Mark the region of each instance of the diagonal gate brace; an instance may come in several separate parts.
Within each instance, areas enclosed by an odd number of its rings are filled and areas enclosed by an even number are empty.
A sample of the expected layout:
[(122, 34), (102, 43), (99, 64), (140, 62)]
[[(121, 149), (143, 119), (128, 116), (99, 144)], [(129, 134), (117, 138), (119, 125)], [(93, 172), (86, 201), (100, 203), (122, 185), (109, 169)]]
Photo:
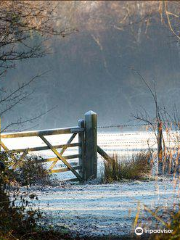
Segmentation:
[[(70, 138), (67, 143), (68, 146), (73, 140), (76, 136), (78, 134), (74, 133)], [(50, 167), (50, 170), (52, 170), (58, 161), (59, 159), (55, 161), (54, 161)], [(64, 146), (60, 152), (60, 155), (62, 155), (68, 147), (66, 146)]]
[(54, 148), (44, 136), (40, 135), (39, 136), (44, 142), (53, 152), (58, 158), (60, 160), (67, 166), (80, 181), (82, 181), (82, 179), (80, 175), (74, 170), (64, 157)]
[[(25, 158), (28, 153), (28, 151), (26, 148), (25, 150), (21, 156), (20, 159), (18, 159), (13, 155), (11, 156), (12, 158), (15, 162), (14, 165), (12, 162), (11, 165), (14, 170), (19, 166), (17, 165), (21, 164), (22, 160)], [(4, 150), (8, 152), (9, 151), (10, 151), (8, 147), (1, 141), (1, 145)]]

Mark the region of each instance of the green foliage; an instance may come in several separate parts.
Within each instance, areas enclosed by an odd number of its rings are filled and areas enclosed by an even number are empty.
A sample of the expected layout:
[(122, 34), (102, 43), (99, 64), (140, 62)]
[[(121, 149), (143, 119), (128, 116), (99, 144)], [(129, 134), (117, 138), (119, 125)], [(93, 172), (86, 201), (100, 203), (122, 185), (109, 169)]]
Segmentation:
[(110, 183), (116, 181), (121, 181), (122, 179), (139, 180), (143, 179), (143, 177), (149, 173), (150, 173), (151, 168), (150, 161), (151, 156), (150, 152), (144, 153), (146, 152), (142, 152), (138, 154), (134, 156), (133, 155), (131, 160), (126, 160), (120, 161), (118, 158), (117, 154), (113, 156), (112, 160), (106, 161), (104, 163), (104, 167), (103, 182), (108, 183)]

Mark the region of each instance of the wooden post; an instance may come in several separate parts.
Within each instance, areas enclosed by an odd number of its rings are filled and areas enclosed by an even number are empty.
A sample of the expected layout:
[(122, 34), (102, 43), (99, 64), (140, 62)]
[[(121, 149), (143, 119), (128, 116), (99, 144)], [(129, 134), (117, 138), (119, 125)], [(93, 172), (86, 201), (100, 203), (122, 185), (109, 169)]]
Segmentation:
[(163, 139), (162, 132), (162, 121), (158, 121), (158, 134), (157, 138), (158, 136), (157, 142), (158, 140), (158, 174), (162, 174), (163, 172), (163, 165), (162, 150), (162, 137)]
[(95, 112), (91, 111), (90, 111), (85, 114), (85, 170), (85, 180), (89, 180), (97, 177), (97, 115)]
[[(85, 166), (84, 167), (85, 162), (85, 158), (84, 143), (84, 132), (80, 132), (78, 135), (80, 147), (79, 145), (79, 166), (81, 166), (81, 170), (80, 168), (79, 173), (83, 180), (85, 180), (85, 170), (84, 172)], [(78, 121), (78, 125), (80, 128), (84, 128), (85, 124), (83, 119), (81, 119)]]
[(1, 130), (1, 117), (0, 120), (0, 152), (1, 150), (1, 133), (2, 135)]

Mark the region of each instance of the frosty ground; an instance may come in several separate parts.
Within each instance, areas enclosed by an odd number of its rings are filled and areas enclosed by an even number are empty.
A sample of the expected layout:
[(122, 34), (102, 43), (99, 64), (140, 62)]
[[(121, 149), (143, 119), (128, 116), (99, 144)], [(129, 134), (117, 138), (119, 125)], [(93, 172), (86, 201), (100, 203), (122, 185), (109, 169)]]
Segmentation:
[[(141, 210), (140, 213), (139, 222), (140, 222), (147, 218), (144, 209), (144, 205), (148, 206), (151, 209), (160, 206), (164, 208), (172, 207), (175, 202), (176, 204), (179, 200), (178, 194), (179, 188), (178, 184), (174, 185), (174, 181), (170, 179), (162, 179), (158, 181), (141, 182), (139, 181), (110, 184), (94, 184), (76, 185), (66, 184), (63, 186), (52, 188), (47, 188), (42, 191), (35, 191), (39, 199), (39, 207), (47, 214), (46, 223), (55, 226), (59, 226), (67, 228), (74, 236), (111, 236), (119, 236), (129, 234), (134, 231), (133, 225), (139, 204)], [(149, 225), (147, 222), (147, 229), (149, 229)]]

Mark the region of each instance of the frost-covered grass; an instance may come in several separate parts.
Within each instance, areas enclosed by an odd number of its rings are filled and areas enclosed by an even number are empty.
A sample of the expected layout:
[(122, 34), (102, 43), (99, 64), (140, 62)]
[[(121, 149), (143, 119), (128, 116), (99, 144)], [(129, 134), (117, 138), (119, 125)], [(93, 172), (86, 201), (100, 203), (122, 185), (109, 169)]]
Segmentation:
[[(144, 221), (146, 228), (150, 228), (150, 223), (148, 222), (149, 216), (146, 217), (144, 210), (145, 204), (150, 209), (154, 211), (158, 206), (164, 209), (172, 208), (171, 207), (179, 202), (178, 191), (178, 183), (175, 187), (172, 178), (165, 179), (160, 177), (158, 181), (133, 181), (120, 183), (106, 184), (91, 184), (77, 185), (67, 184), (56, 187), (47, 188), (42, 191), (35, 191), (39, 199), (39, 206), (47, 215), (45, 222), (45, 224), (49, 224), (53, 226), (64, 227), (68, 229), (73, 235), (88, 236), (94, 237), (97, 236), (119, 236), (131, 234), (135, 237), (133, 224), (139, 204), (140, 206), (139, 221)], [(155, 228), (154, 223), (151, 223), (151, 229)]]

